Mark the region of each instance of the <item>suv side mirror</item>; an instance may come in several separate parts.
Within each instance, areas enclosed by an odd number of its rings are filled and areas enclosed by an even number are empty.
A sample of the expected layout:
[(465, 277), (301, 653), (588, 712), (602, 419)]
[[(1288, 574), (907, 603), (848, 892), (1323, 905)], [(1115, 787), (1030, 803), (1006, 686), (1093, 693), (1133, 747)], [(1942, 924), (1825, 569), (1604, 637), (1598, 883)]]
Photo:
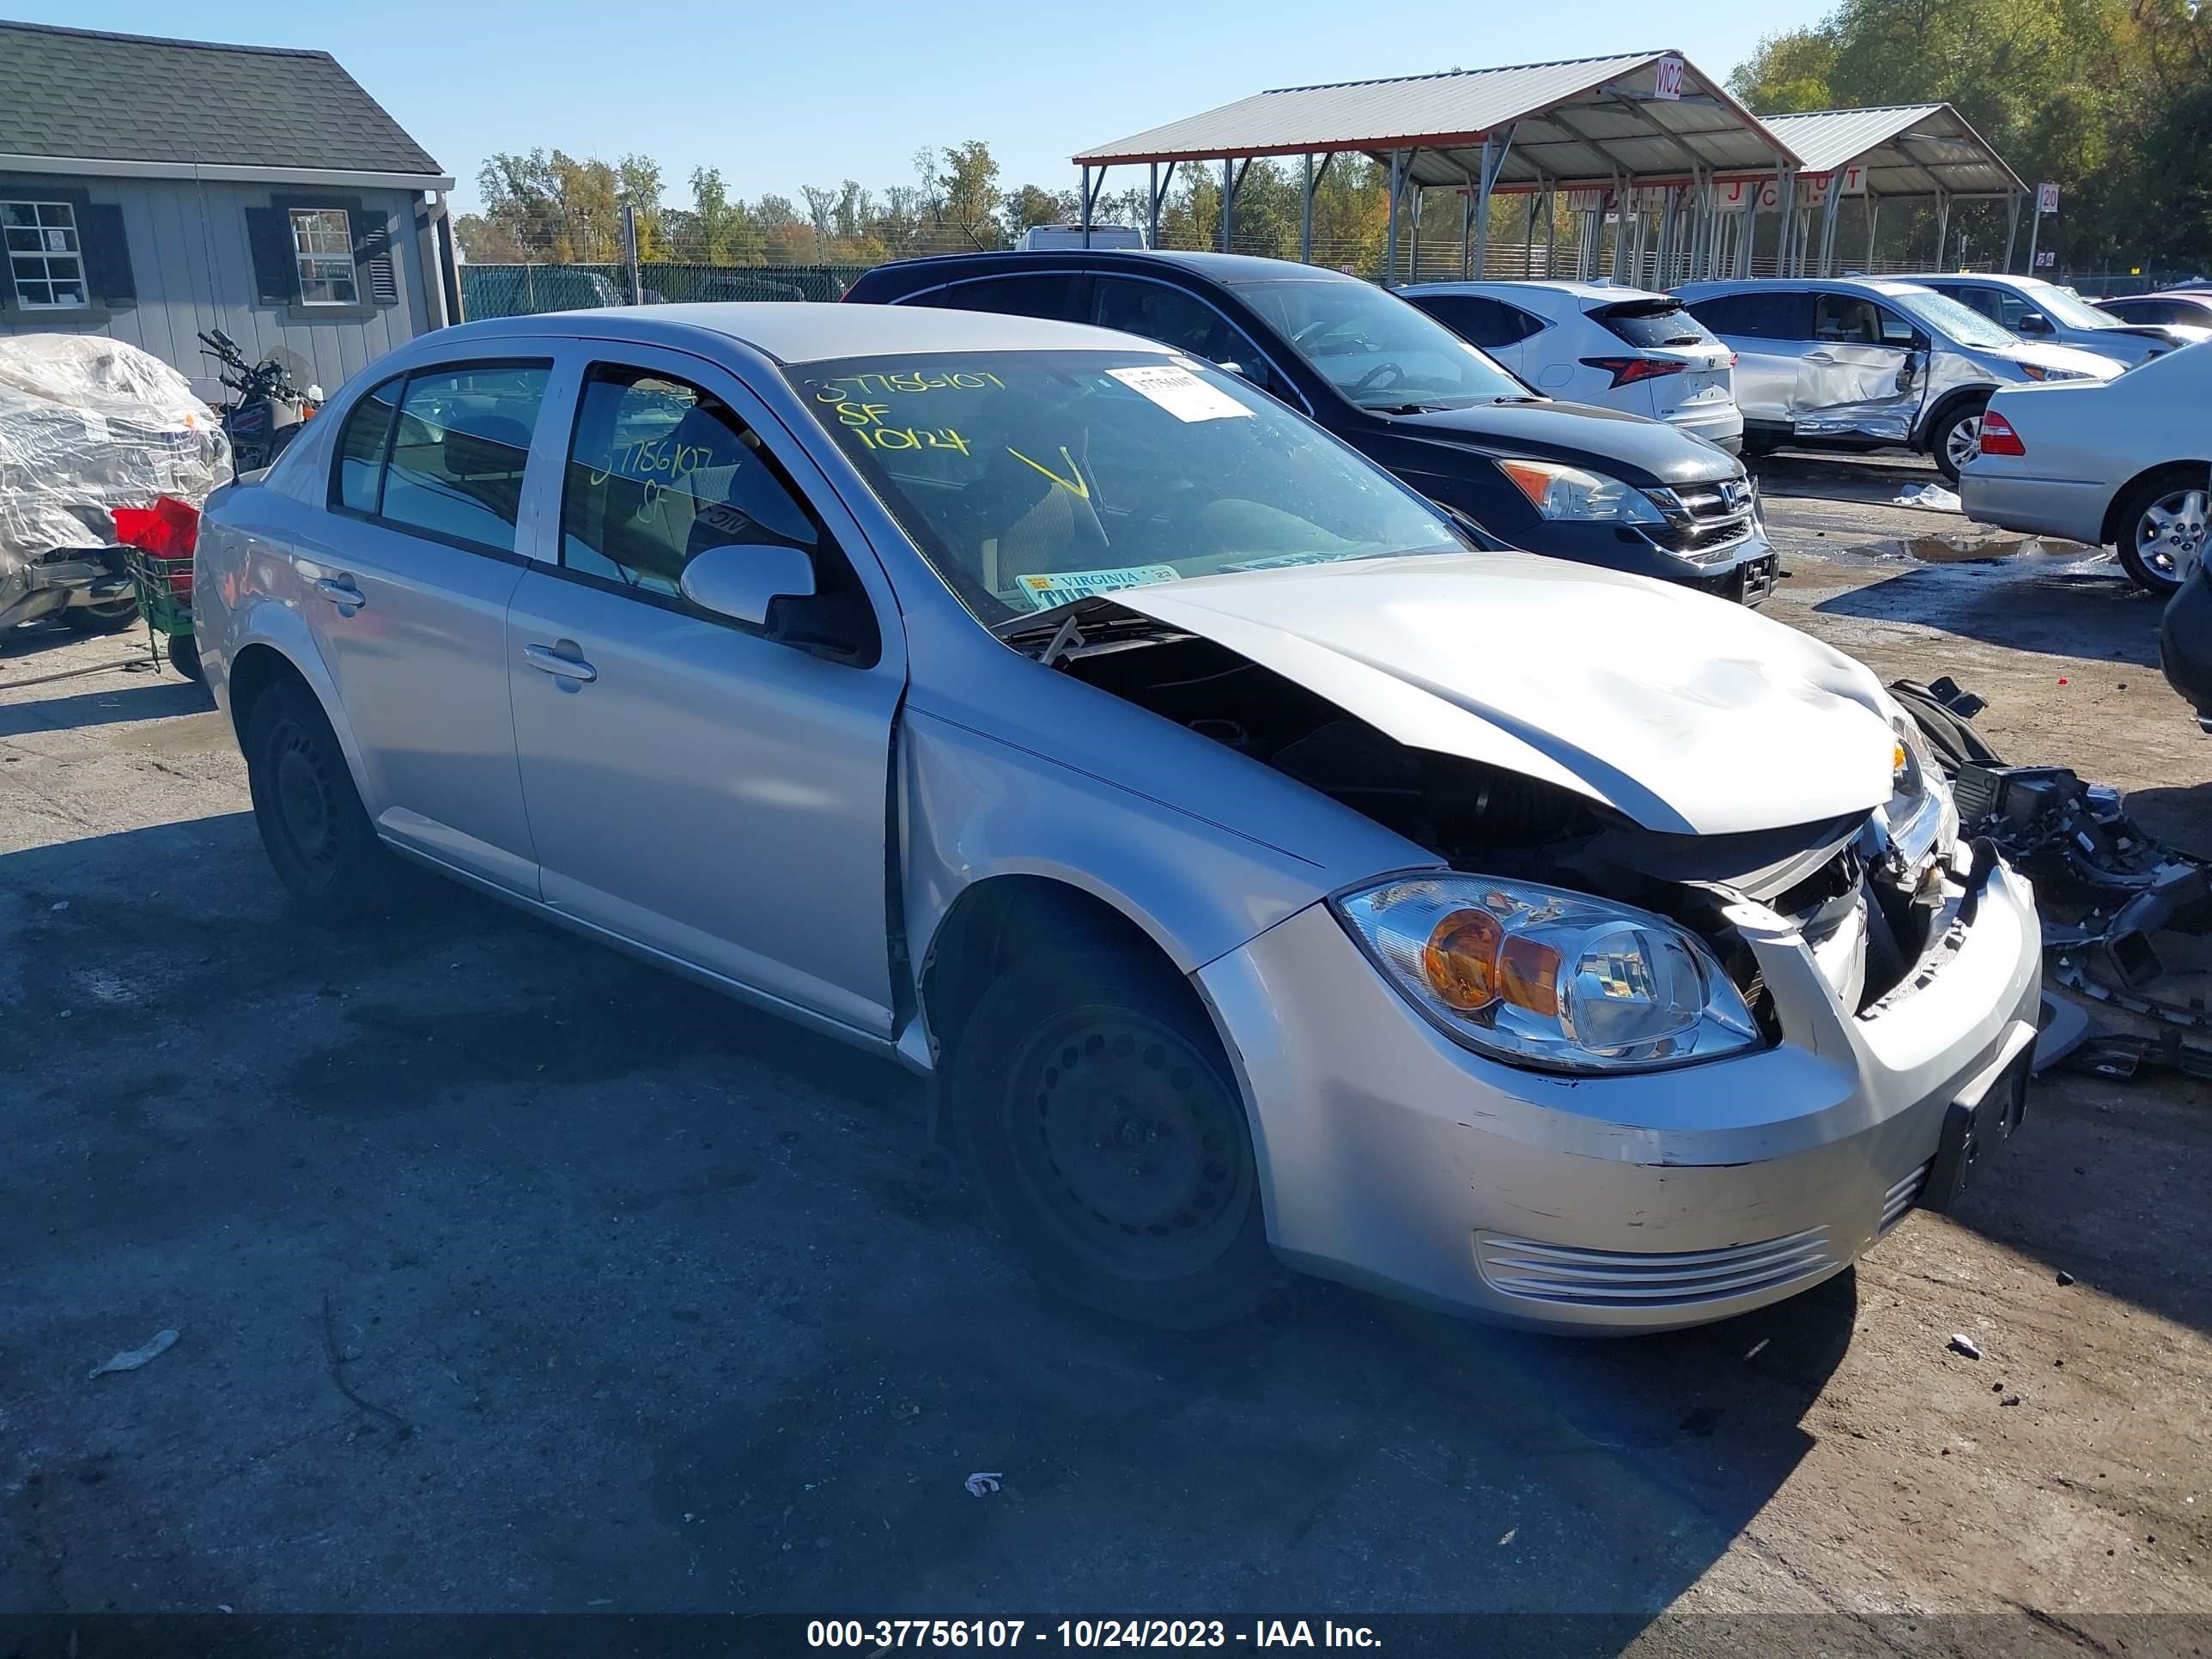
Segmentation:
[(787, 544), (761, 543), (725, 545), (706, 549), (686, 562), (678, 585), (684, 599), (701, 610), (755, 627), (767, 629), (772, 606), (780, 599), (811, 598), (817, 592), (812, 559), (803, 550)]
[(2018, 332), (2026, 335), (2050, 335), (2054, 331), (2052, 324), (2041, 313), (2028, 311), (2021, 313), (2015, 326)]

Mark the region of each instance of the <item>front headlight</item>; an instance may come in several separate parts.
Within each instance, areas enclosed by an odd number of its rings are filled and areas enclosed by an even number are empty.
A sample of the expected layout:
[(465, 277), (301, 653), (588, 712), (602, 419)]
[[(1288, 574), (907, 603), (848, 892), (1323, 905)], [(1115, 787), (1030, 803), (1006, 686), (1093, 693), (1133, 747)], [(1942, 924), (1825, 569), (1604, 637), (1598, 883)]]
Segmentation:
[(1578, 1073), (1618, 1073), (1706, 1059), (1756, 1045), (1760, 1034), (1743, 997), (1701, 940), (1664, 918), (1608, 901), (1532, 884), (1455, 874), (1400, 878), (1332, 902), (1338, 915), (1391, 983), (1442, 1030), (1478, 1053), (1513, 1064)]
[(2069, 368), (2048, 368), (2033, 363), (2023, 363), (2019, 366), (2026, 376), (2032, 381), (2056, 383), (2090, 378), (2085, 372)]
[(1917, 868), (1929, 854), (1956, 839), (1957, 823), (1948, 781), (1929, 747), (1923, 730), (1907, 714), (1893, 714), (1893, 790), (1883, 817), (1891, 843), (1906, 869)]
[(1525, 459), (1503, 459), (1497, 463), (1546, 520), (1663, 524), (1663, 514), (1640, 490), (1607, 476), (1563, 464)]

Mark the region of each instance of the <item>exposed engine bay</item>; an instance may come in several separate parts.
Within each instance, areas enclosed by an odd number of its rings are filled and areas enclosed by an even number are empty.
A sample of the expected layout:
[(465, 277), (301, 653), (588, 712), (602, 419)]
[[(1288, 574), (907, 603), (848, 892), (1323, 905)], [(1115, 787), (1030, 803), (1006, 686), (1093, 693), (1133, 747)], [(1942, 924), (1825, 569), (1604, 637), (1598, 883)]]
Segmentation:
[(1041, 660), (1261, 763), (1366, 816), (1468, 872), (1529, 880), (1614, 899), (1668, 917), (1706, 939), (1764, 1024), (1771, 1018), (1752, 951), (1724, 915), (1733, 900), (1749, 897), (1796, 922), (1844, 1005), (1863, 1012), (1897, 989), (1937, 937), (1942, 884), (1928, 857), (1906, 868), (1865, 814), (1748, 833), (1704, 836), (1655, 832), (1576, 791), (1480, 762), (1406, 745), (1291, 679), (1214, 641), (1124, 614), (1065, 623), (1038, 653)]

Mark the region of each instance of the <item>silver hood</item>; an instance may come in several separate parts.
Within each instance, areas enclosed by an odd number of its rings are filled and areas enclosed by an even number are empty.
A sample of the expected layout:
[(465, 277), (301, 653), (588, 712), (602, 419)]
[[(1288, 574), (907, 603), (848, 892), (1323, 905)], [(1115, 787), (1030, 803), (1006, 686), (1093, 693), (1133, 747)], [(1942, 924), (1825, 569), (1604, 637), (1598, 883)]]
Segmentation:
[(1780, 827), (1874, 810), (1890, 798), (1893, 742), (1879, 683), (1866, 667), (1795, 629), (1735, 605), (1656, 580), (1509, 551), (1357, 561), (1212, 576), (1115, 592), (1112, 603), (1212, 641), (1291, 679), (1404, 744), (1498, 766), (1582, 793), (1655, 831), (1715, 835)]

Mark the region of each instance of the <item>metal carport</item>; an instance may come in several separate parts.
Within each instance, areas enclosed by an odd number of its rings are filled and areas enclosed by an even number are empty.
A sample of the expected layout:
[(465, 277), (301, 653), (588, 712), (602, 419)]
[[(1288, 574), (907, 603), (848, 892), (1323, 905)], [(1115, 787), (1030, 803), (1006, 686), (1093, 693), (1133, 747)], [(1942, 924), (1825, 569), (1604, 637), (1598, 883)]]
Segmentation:
[[(1218, 161), (1222, 167), (1222, 244), (1229, 246), (1238, 184), (1254, 157), (1301, 155), (1304, 167), (1300, 257), (1310, 259), (1314, 190), (1335, 154), (1362, 154), (1390, 171), (1384, 281), (1398, 278), (1401, 204), (1407, 191), (1440, 185), (1464, 191), (1460, 269), (1480, 272), (1488, 252), (1489, 202), (1493, 193), (1522, 194), (1529, 202), (1523, 250), (1533, 245), (1539, 198), (1549, 204), (1559, 191), (1583, 193), (1585, 232), (1579, 256), (1586, 274), (1608, 217), (1615, 227), (1610, 263), (1614, 276), (1646, 271), (1664, 283), (1724, 272), (1719, 179), (1733, 175), (1796, 177), (1802, 164), (1794, 150), (1678, 52), (1656, 51), (1536, 64), (1276, 89), (1097, 147), (1073, 157), (1081, 171), (1081, 218), (1087, 233), (1109, 167), (1140, 163), (1150, 167), (1149, 222), (1156, 241), (1161, 199), (1178, 166)], [(1749, 239), (1742, 238), (1734, 263), (1748, 273)], [(1783, 216), (1785, 244), (1801, 224), (1797, 215)]]
[[(1832, 269), (1840, 204), (1853, 195), (1865, 198), (1868, 264), (1871, 267), (1881, 203), (1901, 198), (1933, 198), (1936, 222), (1936, 268), (1942, 268), (1952, 204), (1969, 200), (2004, 200), (2008, 207), (2005, 269), (2010, 268), (2021, 207), (2028, 187), (1948, 102), (1808, 112), (1766, 118), (1765, 125), (1802, 158), (1807, 181), (1821, 179), (1817, 266), (1823, 276)], [(1814, 203), (1801, 201), (1796, 216), (1804, 222), (1798, 246), (1809, 240)]]

